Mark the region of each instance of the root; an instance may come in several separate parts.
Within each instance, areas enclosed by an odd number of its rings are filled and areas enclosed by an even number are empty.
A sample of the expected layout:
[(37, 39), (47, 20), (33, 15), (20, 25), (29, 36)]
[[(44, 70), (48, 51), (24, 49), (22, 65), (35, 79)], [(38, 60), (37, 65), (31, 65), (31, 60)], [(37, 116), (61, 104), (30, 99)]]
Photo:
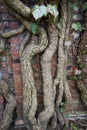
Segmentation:
[(25, 28), (22, 24), (21, 27), (19, 29), (15, 29), (11, 31), (3, 33), (2, 36), (4, 38), (9, 38), (15, 35), (22, 33), (25, 29)]
[(34, 80), (32, 67), (31, 65), (31, 61), (34, 55), (35, 55), (40, 52), (44, 51), (47, 45), (48, 45), (48, 41), (46, 33), (44, 29), (40, 28), (39, 29), (39, 45), (38, 42), (37, 36), (32, 36), (31, 41), (30, 39), (29, 45), (26, 46), (24, 50), (22, 49), (23, 47), (20, 48), (23, 50), (23, 53), (19, 54), (21, 55), (20, 59), (21, 57), (21, 68), (23, 80), (24, 87), (23, 88), (23, 104), (24, 118), (27, 118), (28, 116), (28, 120), (31, 122), (33, 129), (36, 129), (37, 126), (38, 128), (35, 116), (37, 108), (37, 94)]
[(65, 0), (62, 2), (61, 10), (63, 19), (62, 24), (62, 28), (60, 32), (60, 33), (61, 38), (60, 36), (59, 41), (58, 45), (59, 43), (58, 53), (59, 59), (58, 57), (58, 62), (57, 75), (54, 81), (53, 89), (54, 91), (54, 99), (55, 101), (56, 89), (57, 84), (59, 87), (58, 95), (56, 101), (56, 112), (58, 117), (59, 123), (60, 121), (61, 126), (64, 126), (66, 122), (64, 118), (64, 114), (59, 111), (59, 107), (63, 99), (63, 95), (65, 95), (66, 103), (70, 103), (71, 101), (71, 95), (67, 81), (66, 76), (66, 67), (67, 63), (66, 65), (67, 59), (67, 52), (64, 44), (66, 37), (67, 20), (67, 1)]
[(81, 94), (81, 98), (82, 102), (86, 109), (87, 109), (87, 90), (86, 85), (85, 87), (83, 81), (78, 81), (77, 86)]
[(21, 58), (23, 51), (26, 45), (29, 41), (30, 37), (31, 36), (29, 32), (28, 31), (22, 43), (21, 44), (19, 52), (20, 56), (20, 58)]
[[(66, 36), (68, 33), (66, 34), (67, 26), (68, 22), (67, 17), (68, 16), (67, 11), (68, 11), (67, 4), (67, 0), (62, 0), (61, 11), (61, 15), (63, 19), (62, 24), (62, 29), (60, 30), (59, 43), (58, 40), (58, 31), (55, 26), (56, 25), (49, 25), (48, 27), (49, 43), (49, 47), (48, 44), (48, 39), (45, 30), (39, 27), (38, 28), (39, 42), (38, 40), (38, 36), (33, 36), (33, 34), (30, 40), (30, 33), (28, 33), (27, 34), (21, 45), (20, 50), (21, 69), (24, 87), (23, 88), (23, 115), (25, 120), (30, 121), (31, 124), (34, 130), (46, 130), (47, 126), (48, 123), (51, 117), (54, 116), (57, 122), (57, 118), (62, 126), (64, 126), (66, 121), (64, 116), (59, 110), (60, 105), (63, 99), (63, 95), (65, 95), (66, 104), (70, 102), (71, 100), (71, 94), (69, 90), (69, 88), (66, 77), (67, 54), (67, 49), (64, 44), (65, 40), (66, 40)], [(12, 0), (14, 1), (8, 0), (3, 0), (4, 3), (9, 12), (13, 14), (23, 25), (20, 29), (9, 32), (9, 34), (6, 33), (1, 36), (7, 38), (7, 37), (15, 35), (24, 31), (25, 27), (29, 32), (31, 32), (31, 24), (29, 20), (30, 14), (30, 8), (29, 8), (23, 4), (20, 0)], [(31, 62), (33, 58), (37, 53), (42, 52), (45, 50), (46, 48), (46, 50), (43, 55), (41, 61), (42, 72), (43, 82), (44, 102), (44, 104), (45, 110), (39, 114), (38, 118), (38, 122), (35, 116), (37, 108), (37, 93), (33, 74), (33, 70), (31, 64)], [(58, 61), (57, 74), (55, 79), (53, 82), (51, 71), (51, 60), (56, 50), (56, 49), (58, 45)], [(59, 86), (58, 97), (56, 93), (56, 88), (59, 84)], [(28, 41), (30, 43), (27, 45)], [(18, 1), (18, 6), (17, 4)]]
[(0, 53), (4, 51), (5, 47), (5, 39), (1, 38), (0, 43)]
[[(84, 64), (86, 64), (85, 61), (85, 57), (83, 53), (85, 49), (86, 51), (87, 47), (86, 48), (87, 44), (87, 11), (85, 11), (84, 14), (84, 22), (85, 20), (84, 27), (85, 29), (82, 34), (79, 45), (79, 52), (80, 62), (79, 60), (80, 64), (86, 65)], [(86, 85), (83, 80), (83, 78), (84, 80), (87, 76), (86, 68), (82, 68), (81, 71), (81, 75), (82, 79), (80, 79), (77, 81), (77, 85), (76, 85), (80, 92), (82, 102), (86, 109), (87, 109), (87, 89)]]
[(16, 12), (9, 4), (4, 1), (3, 1), (5, 6), (9, 12), (10, 13), (16, 17), (25, 27), (27, 29), (31, 32), (31, 23), (26, 19)]
[(30, 15), (30, 8), (23, 4), (24, 3), (19, 0), (2, 0), (5, 2), (12, 8), (16, 11), (14, 12), (16, 12), (22, 16), (28, 19)]
[(44, 98), (44, 102), (45, 110), (42, 112), (40, 114), (38, 118), (39, 125), (40, 125), (42, 130), (46, 130), (47, 124), (49, 120), (53, 115), (54, 111), (54, 107), (53, 92), (52, 83), (53, 83), (51, 71), (51, 62), (53, 55), (55, 52), (57, 47), (58, 39), (58, 32), (55, 26), (56, 25), (51, 25), (50, 27), (50, 24), (48, 28), (49, 38), (49, 46), (44, 53), (41, 60), (42, 73), (43, 79), (43, 86)]
[(0, 130), (8, 130), (9, 127), (12, 121), (12, 115), (15, 108), (17, 104), (15, 99), (11, 92), (9, 90), (8, 86), (5, 81), (1, 80), (0, 83), (0, 88), (2, 93), (4, 97), (7, 102), (6, 107), (5, 105), (5, 110), (3, 116), (3, 118), (0, 123)]

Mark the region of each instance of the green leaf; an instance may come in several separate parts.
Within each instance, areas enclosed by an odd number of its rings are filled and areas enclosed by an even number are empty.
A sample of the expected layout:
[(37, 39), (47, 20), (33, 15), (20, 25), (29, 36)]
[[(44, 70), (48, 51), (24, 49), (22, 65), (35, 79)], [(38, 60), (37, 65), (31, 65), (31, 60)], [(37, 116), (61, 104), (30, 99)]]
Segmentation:
[(78, 5), (77, 4), (73, 4), (73, 7), (74, 11), (78, 11)]
[(81, 63), (77, 66), (81, 69), (85, 67), (85, 65)]
[(60, 105), (61, 106), (63, 107), (64, 106), (64, 102), (61, 102)]
[(79, 130), (77, 126), (73, 125), (72, 128), (72, 130)]
[(65, 109), (66, 108), (62, 107), (58, 109), (60, 110), (59, 111), (62, 113), (63, 113)]
[(44, 5), (40, 5), (42, 6), (35, 5), (33, 9), (32, 10), (32, 14), (35, 19), (36, 20), (42, 17), (43, 16), (47, 16), (47, 7)]
[(54, 16), (55, 19), (58, 15), (58, 13), (57, 6), (55, 5), (50, 5), (50, 3), (47, 7), (47, 9), (48, 13), (49, 13)]
[(73, 15), (73, 20), (77, 20), (77, 15)]
[(87, 54), (87, 49), (83, 50), (82, 54), (84, 55)]
[(64, 112), (65, 108), (64, 104), (65, 106), (65, 103), (63, 102), (61, 102), (59, 108), (59, 110), (61, 113)]
[(73, 7), (73, 3), (69, 1), (69, 7), (72, 8)]
[(37, 33), (38, 29), (38, 27), (36, 23), (32, 23), (31, 25), (32, 33), (35, 34)]
[(76, 76), (71, 76), (71, 80), (78, 81), (80, 79)]
[(87, 1), (86, 3), (82, 5), (82, 10), (85, 11), (87, 10)]
[(72, 24), (72, 29), (73, 29), (77, 31), (77, 30), (82, 31), (83, 28), (80, 22), (77, 22)]

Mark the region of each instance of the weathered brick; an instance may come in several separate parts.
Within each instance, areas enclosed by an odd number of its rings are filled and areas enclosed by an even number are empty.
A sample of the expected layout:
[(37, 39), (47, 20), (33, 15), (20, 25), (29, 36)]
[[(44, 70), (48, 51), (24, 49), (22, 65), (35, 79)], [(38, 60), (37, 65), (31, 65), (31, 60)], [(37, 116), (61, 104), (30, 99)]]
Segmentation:
[(18, 23), (16, 22), (12, 22), (9, 24), (9, 28), (12, 29), (17, 29), (18, 27)]
[(21, 84), (22, 85), (21, 81), (19, 85), (19, 83), (15, 84), (15, 93), (18, 91), (23, 91)]
[(16, 95), (16, 92), (15, 95), (17, 102), (22, 102), (23, 101), (23, 97), (21, 96)]
[(68, 80), (68, 83), (70, 87), (75, 87), (76, 83), (75, 85), (75, 81), (71, 80)]
[(15, 91), (17, 97), (24, 95), (23, 94), (23, 92), (21, 91)]
[(13, 15), (9, 14), (8, 16), (8, 20), (9, 22), (13, 22), (17, 20), (16, 19)]
[(16, 37), (9, 38), (11, 39), (9, 40), (11, 44), (19, 44), (21, 42), (22, 38), (17, 36), (18, 37), (14, 36)]
[[(14, 71), (13, 72), (14, 75), (19, 75), (18, 76), (18, 78), (21, 73), (21, 68), (20, 64), (12, 64), (12, 67)], [(16, 76), (13, 77), (15, 78)]]
[(7, 21), (8, 19), (8, 13), (2, 13), (2, 21)]
[(11, 52), (12, 56), (12, 59), (16, 59), (19, 58), (19, 52), (15, 51), (13, 51)]
[(16, 109), (18, 110), (16, 111), (18, 116), (21, 117), (23, 115), (23, 111), (21, 110)]

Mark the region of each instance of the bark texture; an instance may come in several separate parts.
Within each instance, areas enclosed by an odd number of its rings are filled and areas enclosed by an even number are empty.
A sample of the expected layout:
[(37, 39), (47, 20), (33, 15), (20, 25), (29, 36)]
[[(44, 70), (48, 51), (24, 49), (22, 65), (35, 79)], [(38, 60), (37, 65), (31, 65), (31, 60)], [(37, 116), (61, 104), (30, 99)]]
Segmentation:
[[(25, 123), (27, 123), (27, 129), (29, 130), (29, 129), (28, 123), (29, 124), (33, 127), (30, 129), (37, 130), (44, 130), (48, 129), (47, 127), (51, 118), (53, 118), (53, 122), (51, 123), (55, 122), (55, 124), (60, 123), (63, 129), (64, 125), (68, 124), (67, 123), (66, 119), (65, 114), (60, 112), (60, 106), (63, 100), (64, 100), (65, 106), (71, 103), (71, 94), (69, 88), (69, 87), (66, 76), (66, 70), (68, 57), (67, 52), (68, 48), (65, 45), (65, 41), (69, 40), (68, 39), (67, 35), (69, 35), (70, 24), (70, 14), (69, 10), (68, 1), (66, 0), (59, 1), (60, 8), (59, 12), (61, 17), (62, 17), (62, 26), (60, 30), (58, 30), (57, 25), (52, 23), (52, 19), (49, 14), (48, 20), (44, 20), (43, 24), (47, 25), (46, 30), (42, 25), (42, 21), (38, 21), (38, 34), (33, 36), (32, 31), (30, 19), (31, 9), (25, 5), (19, 0), (3, 0), (3, 2), (9, 12), (15, 16), (21, 23), (22, 24), (20, 28), (18, 29), (13, 30), (7, 33), (2, 34), (2, 37), (5, 39), (21, 33), (26, 29), (27, 31), (26, 35), (21, 44), (19, 54), (20, 52), (21, 69), (23, 81), (23, 115)], [(42, 78), (43, 93), (44, 105), (44, 109), (36, 118), (37, 104), (37, 93), (33, 70), (31, 63), (34, 56), (41, 52), (43, 52), (40, 64), (41, 64)], [(57, 54), (58, 58), (57, 71), (55, 79), (52, 78), (51, 67), (51, 63), (53, 56), (56, 51), (58, 51)], [(10, 97), (11, 97), (8, 92), (8, 98), (6, 97), (7, 102)], [(58, 89), (55, 88), (59, 87), (58, 88)]]
[(3, 33), (2, 36), (4, 38), (9, 38), (15, 35), (20, 34), (25, 30), (25, 29), (24, 25), (20, 25), (22, 26), (18, 29), (12, 30), (8, 32)]
[(43, 86), (44, 98), (44, 102), (45, 110), (42, 112), (40, 114), (38, 118), (39, 123), (42, 129), (43, 130), (45, 130), (47, 126), (47, 124), (50, 118), (53, 116), (54, 112), (54, 106), (53, 91), (53, 81), (51, 71), (51, 61), (54, 54), (57, 48), (58, 40), (58, 31), (55, 26), (56, 25), (48, 25), (48, 30), (49, 40), (49, 44), (48, 48), (47, 48), (42, 56), (41, 63), (42, 70), (43, 82)]
[(0, 130), (8, 130), (9, 127), (12, 121), (12, 115), (15, 108), (17, 104), (13, 94), (10, 92), (8, 86), (5, 81), (1, 80), (0, 81), (0, 89), (1, 91), (3, 96), (7, 102), (5, 108), (4, 112), (3, 117), (0, 123)]
[(85, 20), (84, 27), (84, 31), (81, 37), (79, 45), (79, 65), (82, 64), (84, 65), (84, 67), (79, 69), (81, 69), (81, 79), (77, 81), (77, 88), (79, 89), (81, 96), (81, 98), (82, 102), (86, 109), (87, 109), (87, 88), (85, 82), (84, 84), (84, 80), (87, 76), (86, 68), (84, 68), (86, 63), (85, 62), (85, 55), (87, 55), (83, 52), (87, 51), (87, 10), (84, 14), (84, 22)]
[[(24, 87), (23, 88), (23, 102), (24, 118), (27, 118), (28, 116), (28, 119), (31, 123), (33, 127), (33, 129), (37, 128), (35, 127), (37, 124), (35, 117), (36, 112), (37, 108), (37, 94), (34, 80), (32, 67), (31, 65), (31, 61), (35, 54), (36, 55), (38, 53), (42, 52), (47, 47), (48, 43), (47, 35), (45, 30), (41, 28), (39, 28), (39, 42), (37, 36), (33, 36), (33, 34), (31, 40), (30, 40), (28, 45), (26, 45), (26, 47), (22, 44), (25, 43), (24, 44), (27, 42), (23, 42), (21, 45), (22, 45), (21, 48), (20, 52), (21, 58), (20, 56), (21, 62), (22, 74)], [(22, 48), (25, 47), (24, 49)]]
[(55, 78), (53, 86), (54, 92), (54, 98), (55, 100), (56, 90), (56, 86), (59, 86), (58, 97), (57, 95), (56, 104), (56, 110), (59, 122), (60, 122), (61, 126), (65, 126), (63, 125), (67, 122), (63, 121), (66, 120), (62, 118), (64, 118), (64, 114), (63, 116), (61, 112), (60, 114), (59, 107), (62, 101), (64, 96), (62, 95), (65, 95), (66, 103), (70, 103), (71, 101), (71, 94), (69, 90), (69, 88), (66, 77), (66, 73), (67, 57), (67, 53), (66, 49), (65, 44), (64, 45), (66, 39), (66, 35), (68, 20), (67, 21), (68, 15), (67, 9), (68, 7), (68, 2), (66, 0), (62, 2), (63, 7), (62, 5), (61, 8), (62, 16), (63, 20), (62, 23), (62, 27), (61, 27), (62, 29), (60, 31), (58, 47), (58, 57), (59, 55), (58, 60), (58, 65), (56, 78)]

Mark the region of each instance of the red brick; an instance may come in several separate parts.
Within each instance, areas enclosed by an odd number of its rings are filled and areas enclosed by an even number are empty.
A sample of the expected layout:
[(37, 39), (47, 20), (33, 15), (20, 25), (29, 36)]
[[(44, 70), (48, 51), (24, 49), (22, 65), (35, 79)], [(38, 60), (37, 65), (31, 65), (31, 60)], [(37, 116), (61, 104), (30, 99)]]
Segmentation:
[(19, 52), (15, 51), (13, 51), (11, 52), (12, 56), (12, 59), (16, 59), (19, 58)]
[(87, 110), (82, 106), (81, 107), (79, 106), (75, 107), (73, 106), (74, 111), (79, 112), (81, 111), (82, 112)]
[(11, 44), (19, 44), (21, 42), (22, 38), (20, 37), (11, 37), (13, 38), (9, 38), (11, 39), (9, 40)]
[(23, 84), (21, 80), (17, 82), (15, 80), (15, 84), (17, 88), (18, 86), (22, 88)]
[(16, 84), (20, 82), (21, 82), (21, 78), (20, 75), (14, 75), (14, 83)]
[(65, 111), (68, 112), (70, 111), (71, 113), (73, 109), (73, 105), (72, 104), (68, 104), (70, 105), (67, 105)]
[(22, 110), (23, 106), (21, 102), (20, 104), (17, 105), (18, 110)]
[(11, 22), (9, 25), (10, 29), (14, 29), (18, 28), (18, 23), (16, 22)]
[(67, 75), (70, 76), (74, 75), (74, 71), (68, 70), (67, 71)]
[[(21, 68), (20, 64), (16, 63), (18, 64), (12, 64), (13, 72), (14, 75), (16, 75), (20, 76), (21, 72)], [(14, 78), (15, 78), (15, 77), (14, 76)]]
[(40, 95), (39, 94), (38, 99), (39, 104), (42, 104), (43, 102), (43, 97), (44, 96)]
[(16, 70), (21, 69), (21, 65), (18, 63), (16, 64), (12, 64), (12, 66), (15, 72), (15, 69), (18, 69)]
[(38, 92), (41, 93), (42, 93), (43, 89), (42, 91), (42, 82), (41, 84), (40, 79), (39, 77), (36, 81), (36, 87)]
[(19, 93), (19, 91), (23, 91), (22, 87), (18, 85), (15, 85), (15, 94), (18, 90)]
[(38, 63), (33, 63), (35, 64), (32, 64), (33, 69), (36, 70), (38, 69), (36, 68), (40, 68), (39, 67)]
[(6, 62), (1, 62), (2, 67), (6, 67)]
[(2, 96), (0, 96), (0, 104), (3, 104), (4, 100)]
[(76, 83), (75, 85), (75, 81), (71, 80), (68, 80), (68, 83), (70, 87), (75, 87)]
[(4, 80), (7, 79), (8, 79), (8, 74), (2, 74), (2, 76)]
[(21, 110), (17, 110), (16, 113), (17, 111), (17, 116), (22, 116), (23, 115), (23, 111)]
[(23, 101), (23, 97), (21, 96), (17, 96), (15, 92), (15, 95), (17, 102), (22, 102)]
[(16, 20), (16, 19), (13, 15), (9, 14), (8, 19), (8, 21), (12, 21), (12, 22)]
[(23, 95), (23, 92), (21, 91), (15, 91), (15, 95), (18, 97)]
[(11, 46), (11, 51), (19, 51), (20, 47), (19, 49), (19, 45), (18, 45), (14, 43), (14, 44), (9, 45)]
[[(21, 119), (19, 114), (19, 117), (17, 117), (15, 124), (16, 125), (15, 130), (19, 129), (20, 130), (24, 130), (23, 124), (24, 126), (24, 122), (21, 116)], [(21, 126), (21, 128), (20, 128), (16, 126)]]
[(72, 95), (72, 97), (74, 100), (79, 99), (80, 99), (80, 96), (78, 95)]

